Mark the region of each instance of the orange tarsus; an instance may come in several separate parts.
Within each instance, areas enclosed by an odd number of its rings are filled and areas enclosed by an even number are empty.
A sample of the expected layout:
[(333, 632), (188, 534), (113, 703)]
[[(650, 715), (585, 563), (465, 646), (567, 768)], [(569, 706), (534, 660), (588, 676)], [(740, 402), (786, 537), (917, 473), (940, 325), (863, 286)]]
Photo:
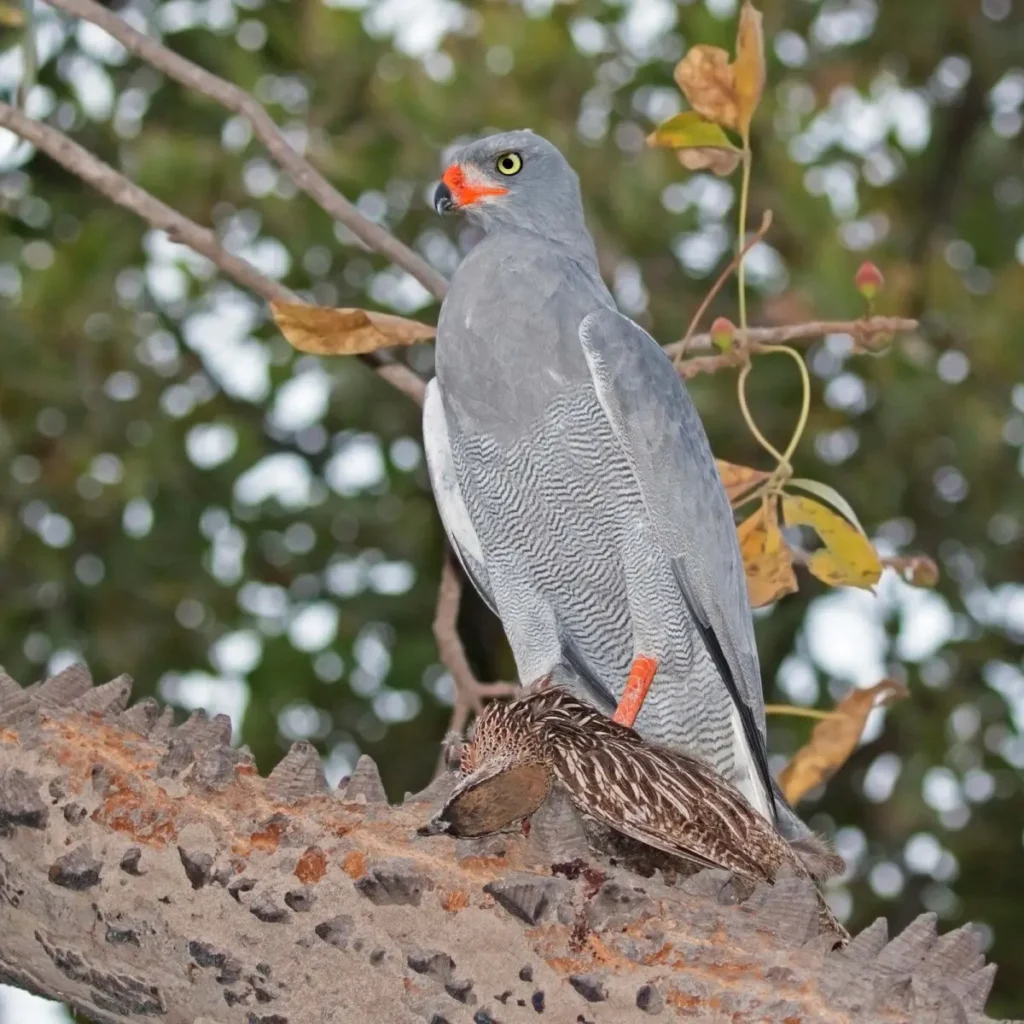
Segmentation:
[(656, 659), (639, 654), (634, 660), (623, 694), (612, 720), (619, 724), (632, 727), (641, 709), (657, 670), (658, 664)]

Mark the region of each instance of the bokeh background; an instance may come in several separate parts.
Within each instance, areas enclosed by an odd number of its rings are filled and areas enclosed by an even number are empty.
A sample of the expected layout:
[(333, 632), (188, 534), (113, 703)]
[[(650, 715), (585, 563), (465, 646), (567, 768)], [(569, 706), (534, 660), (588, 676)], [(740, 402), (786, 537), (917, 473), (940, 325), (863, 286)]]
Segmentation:
[[(750, 257), (753, 321), (772, 324), (860, 314), (852, 275), (870, 257), (887, 275), (880, 311), (920, 317), (923, 328), (879, 356), (851, 356), (849, 338), (833, 335), (809, 348), (815, 403), (796, 469), (842, 490), (883, 552), (932, 554), (943, 574), (936, 590), (914, 590), (887, 574), (877, 594), (830, 590), (811, 579), (756, 621), (768, 700), (822, 706), (889, 673), (910, 685), (910, 700), (873, 715), (860, 747), (843, 771), (800, 810), (835, 839), (850, 867), (829, 896), (853, 929), (883, 914), (897, 930), (923, 909), (937, 912), (944, 930), (973, 921), (1000, 970), (990, 1012), (1022, 1016), (1024, 768), (1024, 143), (1024, 4), (1019, 0), (781, 0), (764, 4), (770, 85), (756, 123), (751, 223), (771, 207), (775, 226)], [(226, 711), (265, 772), (297, 738), (317, 743), (336, 782), (363, 751), (374, 755), (395, 798), (429, 778), (453, 697), (429, 630), (444, 542), (424, 470), (417, 409), (360, 363), (297, 356), (276, 332), (260, 302), (0, 130), (0, 663), (25, 684), (81, 658), (101, 680), (122, 672), (178, 708)], [(732, 45), (736, 0), (598, 2), (410, 0), (133, 0), (120, 12), (195, 60), (253, 91), (306, 154), (361, 208), (450, 274), (470, 240), (429, 206), (442, 148), (462, 135), (526, 126), (552, 137), (578, 169), (603, 268), (622, 307), (666, 342), (677, 338), (732, 247), (737, 197), (734, 181), (684, 172), (669, 152), (644, 149), (644, 134), (681, 106), (671, 68), (690, 44)], [(361, 249), (276, 170), (242, 122), (137, 63), (106, 35), (40, 8), (37, 25), (42, 69), (28, 106), (221, 236), (266, 273), (328, 305), (370, 306), (432, 320), (437, 308), (417, 282)], [(732, 371), (690, 385), (719, 457), (769, 469), (738, 415)], [(798, 381), (788, 360), (760, 359), (750, 382), (755, 412), (769, 437), (787, 438), (799, 403)], [(499, 627), (472, 595), (461, 613), (462, 633), (482, 679), (507, 677), (512, 668)], [(0, 988), (0, 1022), (67, 1020), (64, 1009)], [(804, 741), (812, 723), (772, 717), (769, 740), (776, 769)], [(15, 90), (22, 61), (11, 33), (0, 37), (0, 90)], [(713, 311), (735, 317), (735, 290), (727, 289)], [(422, 346), (407, 358), (429, 375), (432, 351)]]

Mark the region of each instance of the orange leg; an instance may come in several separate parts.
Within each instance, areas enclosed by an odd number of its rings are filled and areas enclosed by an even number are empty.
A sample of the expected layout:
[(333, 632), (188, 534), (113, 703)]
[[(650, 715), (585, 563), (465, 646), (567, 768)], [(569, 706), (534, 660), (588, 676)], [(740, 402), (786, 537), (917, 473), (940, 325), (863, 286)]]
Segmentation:
[(641, 709), (658, 667), (657, 659), (640, 655), (634, 659), (626, 686), (613, 718), (616, 723), (632, 727)]

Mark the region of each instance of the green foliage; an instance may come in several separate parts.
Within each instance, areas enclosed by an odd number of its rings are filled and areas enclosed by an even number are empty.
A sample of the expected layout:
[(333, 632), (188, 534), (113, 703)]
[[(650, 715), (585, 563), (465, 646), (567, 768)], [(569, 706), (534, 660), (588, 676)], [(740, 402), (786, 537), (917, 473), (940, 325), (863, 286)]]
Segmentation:
[[(0, 183), (0, 298), (4, 361), (0, 397), (0, 662), (23, 683), (40, 677), (58, 652), (79, 652), (99, 677), (130, 672), (141, 691), (195, 697), (188, 672), (244, 679), (249, 697), (240, 734), (266, 771), (296, 736), (308, 734), (338, 766), (371, 752), (396, 798), (428, 778), (449, 713), (430, 627), (443, 541), (421, 459), (417, 409), (360, 363), (296, 355), (281, 338), (264, 307), (193, 260), (155, 244), (144, 227), (44, 159), (9, 158)], [(747, 268), (751, 324), (858, 316), (863, 308), (853, 277), (866, 257), (886, 271), (878, 312), (922, 317), (924, 330), (880, 356), (849, 356), (838, 338), (809, 349), (815, 399), (794, 465), (849, 497), (868, 533), (899, 551), (932, 553), (943, 572), (931, 612), (953, 625), (931, 645), (911, 612), (888, 619), (894, 671), (912, 694), (804, 812), (856, 855), (845, 883), (855, 928), (884, 913), (899, 927), (922, 909), (937, 909), (947, 928), (971, 919), (993, 930), (991, 957), (1002, 965), (991, 1013), (1024, 1012), (1013, 978), (1024, 964), (1018, 880), (1024, 819), (1020, 582), (1024, 575), (1024, 393), (1019, 325), (1024, 321), (1024, 186), (1020, 166), (1020, 111), (992, 92), (1020, 59), (1020, 16), (996, 23), (972, 6), (908, 0), (841, 23), (826, 4), (765, 5), (769, 84), (751, 132), (756, 158), (749, 223), (774, 210), (772, 235)], [(667, 8), (678, 22), (631, 51), (643, 26), (625, 6), (588, 0), (529, 14), (513, 3), (476, 4), (425, 59), (404, 54), (382, 30), (384, 3), (362, 12), (305, 0), (247, 1), (211, 29), (199, 20), (214, 4), (165, 4), (198, 19), (166, 42), (261, 97), (280, 124), (308, 128), (307, 153), (338, 187), (450, 273), (458, 251), (429, 205), (442, 147), (460, 135), (527, 125), (555, 140), (578, 170), (603, 265), (625, 308), (667, 342), (679, 337), (731, 248), (738, 199), (731, 181), (687, 174), (672, 155), (643, 147), (651, 128), (679, 109), (672, 67), (695, 41), (731, 46), (735, 25), (696, 3)], [(283, 178), (235, 119), (134, 62), (80, 44), (69, 34), (61, 57), (41, 61), (35, 98), (73, 136), (165, 200), (281, 270), (283, 282), (331, 307), (368, 306), (432, 321), (437, 310), (376, 256), (361, 251)], [(830, 707), (847, 687), (809, 653), (804, 618), (835, 594), (806, 577), (798, 591), (757, 622), (768, 701), (792, 699), (797, 665), (804, 699)], [(739, 415), (731, 371), (690, 384), (719, 457), (758, 466), (759, 450)], [(799, 381), (784, 360), (763, 360), (748, 391), (765, 436), (787, 437), (800, 404)], [(514, 670), (496, 624), (472, 595), (462, 610), (463, 635), (480, 678), (508, 678)], [(85, 72), (64, 59), (81, 53), (113, 87), (114, 113), (84, 107), (74, 87)], [(294, 645), (296, 616), (329, 614), (337, 610), (337, 633), (313, 652)], [(809, 722), (772, 718), (772, 754), (791, 755), (809, 735)], [(238, 389), (238, 369), (266, 362), (253, 387)], [(739, 318), (727, 288), (708, 314)], [(245, 474), (273, 458), (262, 493)], [(417, 347), (408, 359), (428, 371), (430, 349)], [(317, 375), (327, 375), (325, 409), (316, 407)], [(297, 378), (307, 397), (280, 405)]]

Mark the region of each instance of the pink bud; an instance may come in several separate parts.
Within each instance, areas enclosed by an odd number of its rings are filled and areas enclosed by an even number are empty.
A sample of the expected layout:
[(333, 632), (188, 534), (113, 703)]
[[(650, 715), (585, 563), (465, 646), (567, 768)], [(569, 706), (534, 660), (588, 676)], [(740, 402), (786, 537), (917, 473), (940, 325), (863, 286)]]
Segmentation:
[(724, 352), (731, 348), (734, 342), (736, 327), (728, 318), (722, 317), (718, 317), (713, 322), (710, 329), (710, 334), (712, 342), (717, 348)]
[(884, 277), (876, 265), (869, 261), (865, 261), (859, 267), (855, 276), (855, 284), (860, 294), (869, 302), (873, 300), (884, 285)]

